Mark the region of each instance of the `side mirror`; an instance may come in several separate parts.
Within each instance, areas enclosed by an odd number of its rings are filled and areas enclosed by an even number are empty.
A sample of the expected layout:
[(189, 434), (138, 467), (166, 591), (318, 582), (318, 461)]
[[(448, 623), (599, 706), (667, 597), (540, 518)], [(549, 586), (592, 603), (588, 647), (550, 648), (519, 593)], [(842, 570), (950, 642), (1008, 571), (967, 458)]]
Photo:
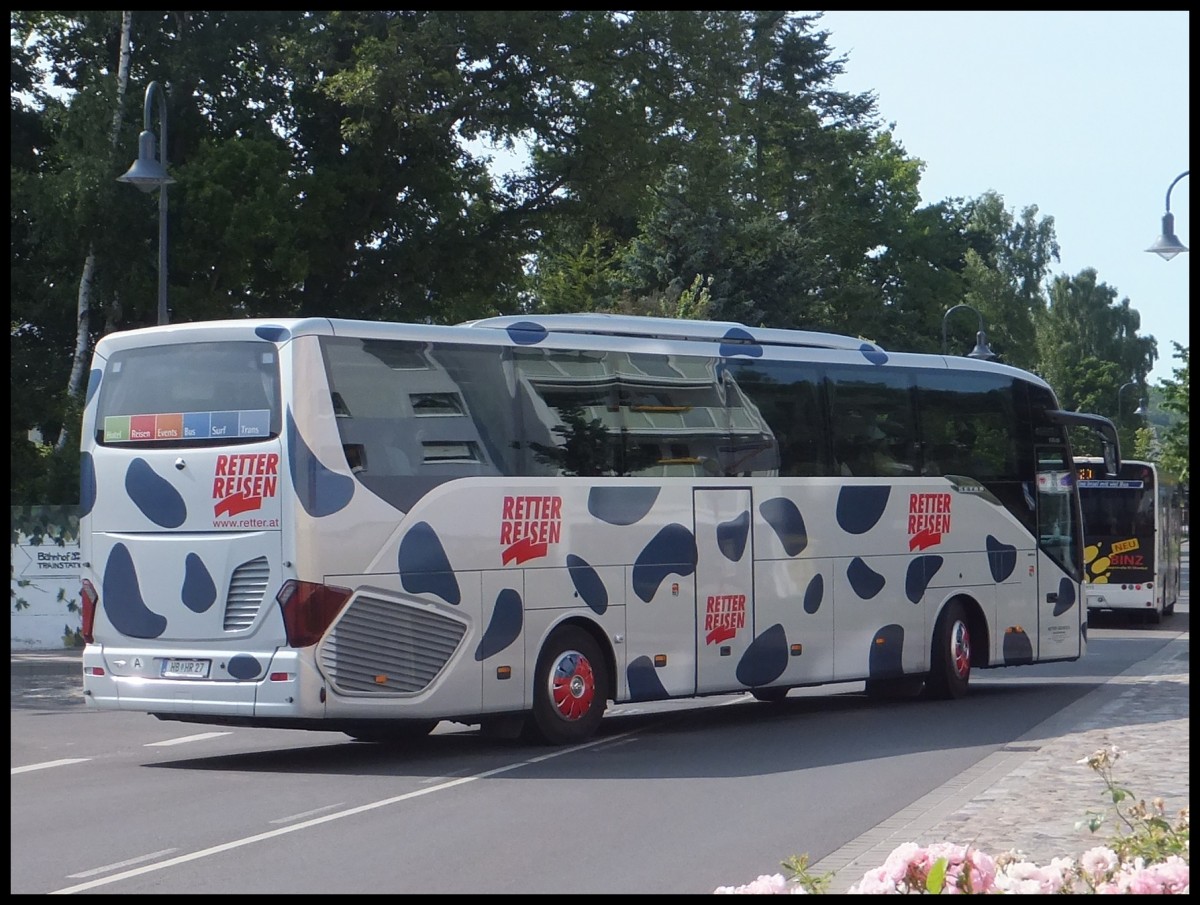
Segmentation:
[(1120, 457), (1117, 445), (1111, 442), (1103, 434), (1101, 435), (1102, 441), (1104, 466), (1107, 476), (1112, 477), (1117, 477), (1119, 473)]

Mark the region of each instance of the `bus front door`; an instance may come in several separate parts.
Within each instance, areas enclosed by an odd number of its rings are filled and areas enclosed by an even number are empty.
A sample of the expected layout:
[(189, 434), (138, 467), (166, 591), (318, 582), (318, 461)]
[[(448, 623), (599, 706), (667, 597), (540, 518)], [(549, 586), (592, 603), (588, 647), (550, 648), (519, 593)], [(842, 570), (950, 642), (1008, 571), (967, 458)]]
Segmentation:
[(1038, 544), (1039, 549), (1037, 641), (1034, 652), (1035, 660), (1075, 659), (1081, 655), (1083, 648), (1082, 626), (1085, 619), (1086, 602), (1082, 598), (1080, 567), (1082, 544), (1081, 529), (1074, 496), (1074, 473), (1065, 449), (1057, 446), (1038, 446), (1037, 495)]
[(698, 694), (739, 688), (737, 669), (754, 636), (753, 591), (753, 554), (751, 538), (751, 492), (747, 487), (694, 490), (694, 524), (698, 560), (696, 570), (696, 690)]

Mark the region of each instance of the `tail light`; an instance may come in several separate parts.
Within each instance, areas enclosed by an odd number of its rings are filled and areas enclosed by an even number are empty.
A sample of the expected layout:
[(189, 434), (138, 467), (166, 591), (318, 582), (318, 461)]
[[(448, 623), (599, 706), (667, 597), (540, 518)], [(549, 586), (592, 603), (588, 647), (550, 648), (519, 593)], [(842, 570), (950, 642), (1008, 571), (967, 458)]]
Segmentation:
[(82, 621), (81, 634), (84, 641), (89, 644), (94, 642), (94, 624), (98, 603), (98, 595), (91, 581), (87, 579), (81, 579)]
[(352, 593), (349, 589), (305, 581), (289, 580), (284, 583), (276, 597), (282, 612), (289, 645), (297, 648), (306, 647), (317, 643), (342, 609)]

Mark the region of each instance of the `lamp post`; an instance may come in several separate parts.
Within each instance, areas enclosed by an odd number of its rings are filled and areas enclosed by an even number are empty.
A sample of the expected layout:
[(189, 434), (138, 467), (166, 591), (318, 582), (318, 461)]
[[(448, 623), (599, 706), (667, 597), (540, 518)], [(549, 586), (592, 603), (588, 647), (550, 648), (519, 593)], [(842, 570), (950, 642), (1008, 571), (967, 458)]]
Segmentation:
[[(118, 177), (118, 181), (132, 183), (145, 193), (159, 189), (159, 236), (157, 324), (169, 323), (167, 303), (167, 185), (176, 182), (166, 172), (167, 128), (167, 113), (164, 94), (156, 81), (151, 81), (146, 89), (144, 105), (144, 126), (139, 138), (139, 148), (138, 157), (124, 175)], [(159, 100), (160, 146), (161, 154), (156, 153), (155, 137), (151, 130), (152, 98), (157, 94)]]
[[(1127, 382), (1120, 387), (1118, 391), (1118, 403), (1117, 412), (1119, 418), (1123, 412), (1121, 405), (1122, 392), (1128, 388), (1137, 386), (1136, 382)], [(1145, 399), (1139, 397), (1139, 403), (1133, 414), (1141, 417), (1146, 414), (1146, 403)]]
[(967, 357), (989, 361), (999, 358), (990, 348), (987, 342), (982, 314), (971, 306), (964, 304), (958, 304), (948, 309), (944, 314), (942, 328), (942, 354), (948, 354), (947, 327), (949, 316), (956, 311), (962, 309), (974, 312), (978, 319), (977, 343), (971, 352), (967, 353)]
[(1180, 180), (1189, 175), (1189, 171), (1185, 170), (1174, 179), (1166, 191), (1165, 210), (1162, 220), (1162, 233), (1146, 251), (1157, 254), (1165, 260), (1169, 261), (1179, 254), (1189, 250), (1174, 233), (1174, 217), (1170, 210), (1170, 203), (1171, 191)]

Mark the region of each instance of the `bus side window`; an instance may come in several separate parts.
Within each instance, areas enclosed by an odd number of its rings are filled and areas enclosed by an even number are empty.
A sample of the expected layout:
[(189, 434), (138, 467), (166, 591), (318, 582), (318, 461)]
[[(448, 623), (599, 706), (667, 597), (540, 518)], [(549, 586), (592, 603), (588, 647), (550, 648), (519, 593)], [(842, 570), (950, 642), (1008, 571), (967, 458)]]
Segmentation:
[(926, 476), (938, 476), (955, 472), (954, 464), (957, 460), (957, 453), (956, 448), (953, 444), (943, 443), (928, 443), (923, 457), (922, 474)]
[(1151, 488), (1150, 492), (1141, 494), (1134, 518), (1133, 533), (1143, 535), (1153, 535), (1156, 529), (1155, 520), (1155, 502), (1156, 488)]
[[(833, 459), (837, 474), (844, 478), (849, 478), (856, 474), (865, 474), (864, 463), (860, 463), (852, 440), (840, 437), (833, 442)], [(853, 471), (857, 467), (859, 471)]]
[(921, 471), (926, 475), (959, 474), (990, 482), (1021, 480), (1016, 451), (1018, 440), (1010, 426), (1017, 421), (1010, 378), (998, 375), (963, 372), (933, 372), (922, 373), (919, 378), (918, 398), (923, 445)]
[(823, 382), (818, 368), (810, 363), (771, 361), (750, 362), (734, 360), (726, 364), (732, 383), (744, 396), (756, 424), (765, 424), (767, 437), (776, 445), (778, 457), (778, 472), (782, 477), (830, 475), (827, 424), (824, 408)]
[(834, 455), (839, 473), (857, 476), (898, 476), (915, 474), (918, 448), (912, 405), (911, 376), (905, 373), (883, 373), (860, 368), (838, 368), (829, 370), (830, 405)]

